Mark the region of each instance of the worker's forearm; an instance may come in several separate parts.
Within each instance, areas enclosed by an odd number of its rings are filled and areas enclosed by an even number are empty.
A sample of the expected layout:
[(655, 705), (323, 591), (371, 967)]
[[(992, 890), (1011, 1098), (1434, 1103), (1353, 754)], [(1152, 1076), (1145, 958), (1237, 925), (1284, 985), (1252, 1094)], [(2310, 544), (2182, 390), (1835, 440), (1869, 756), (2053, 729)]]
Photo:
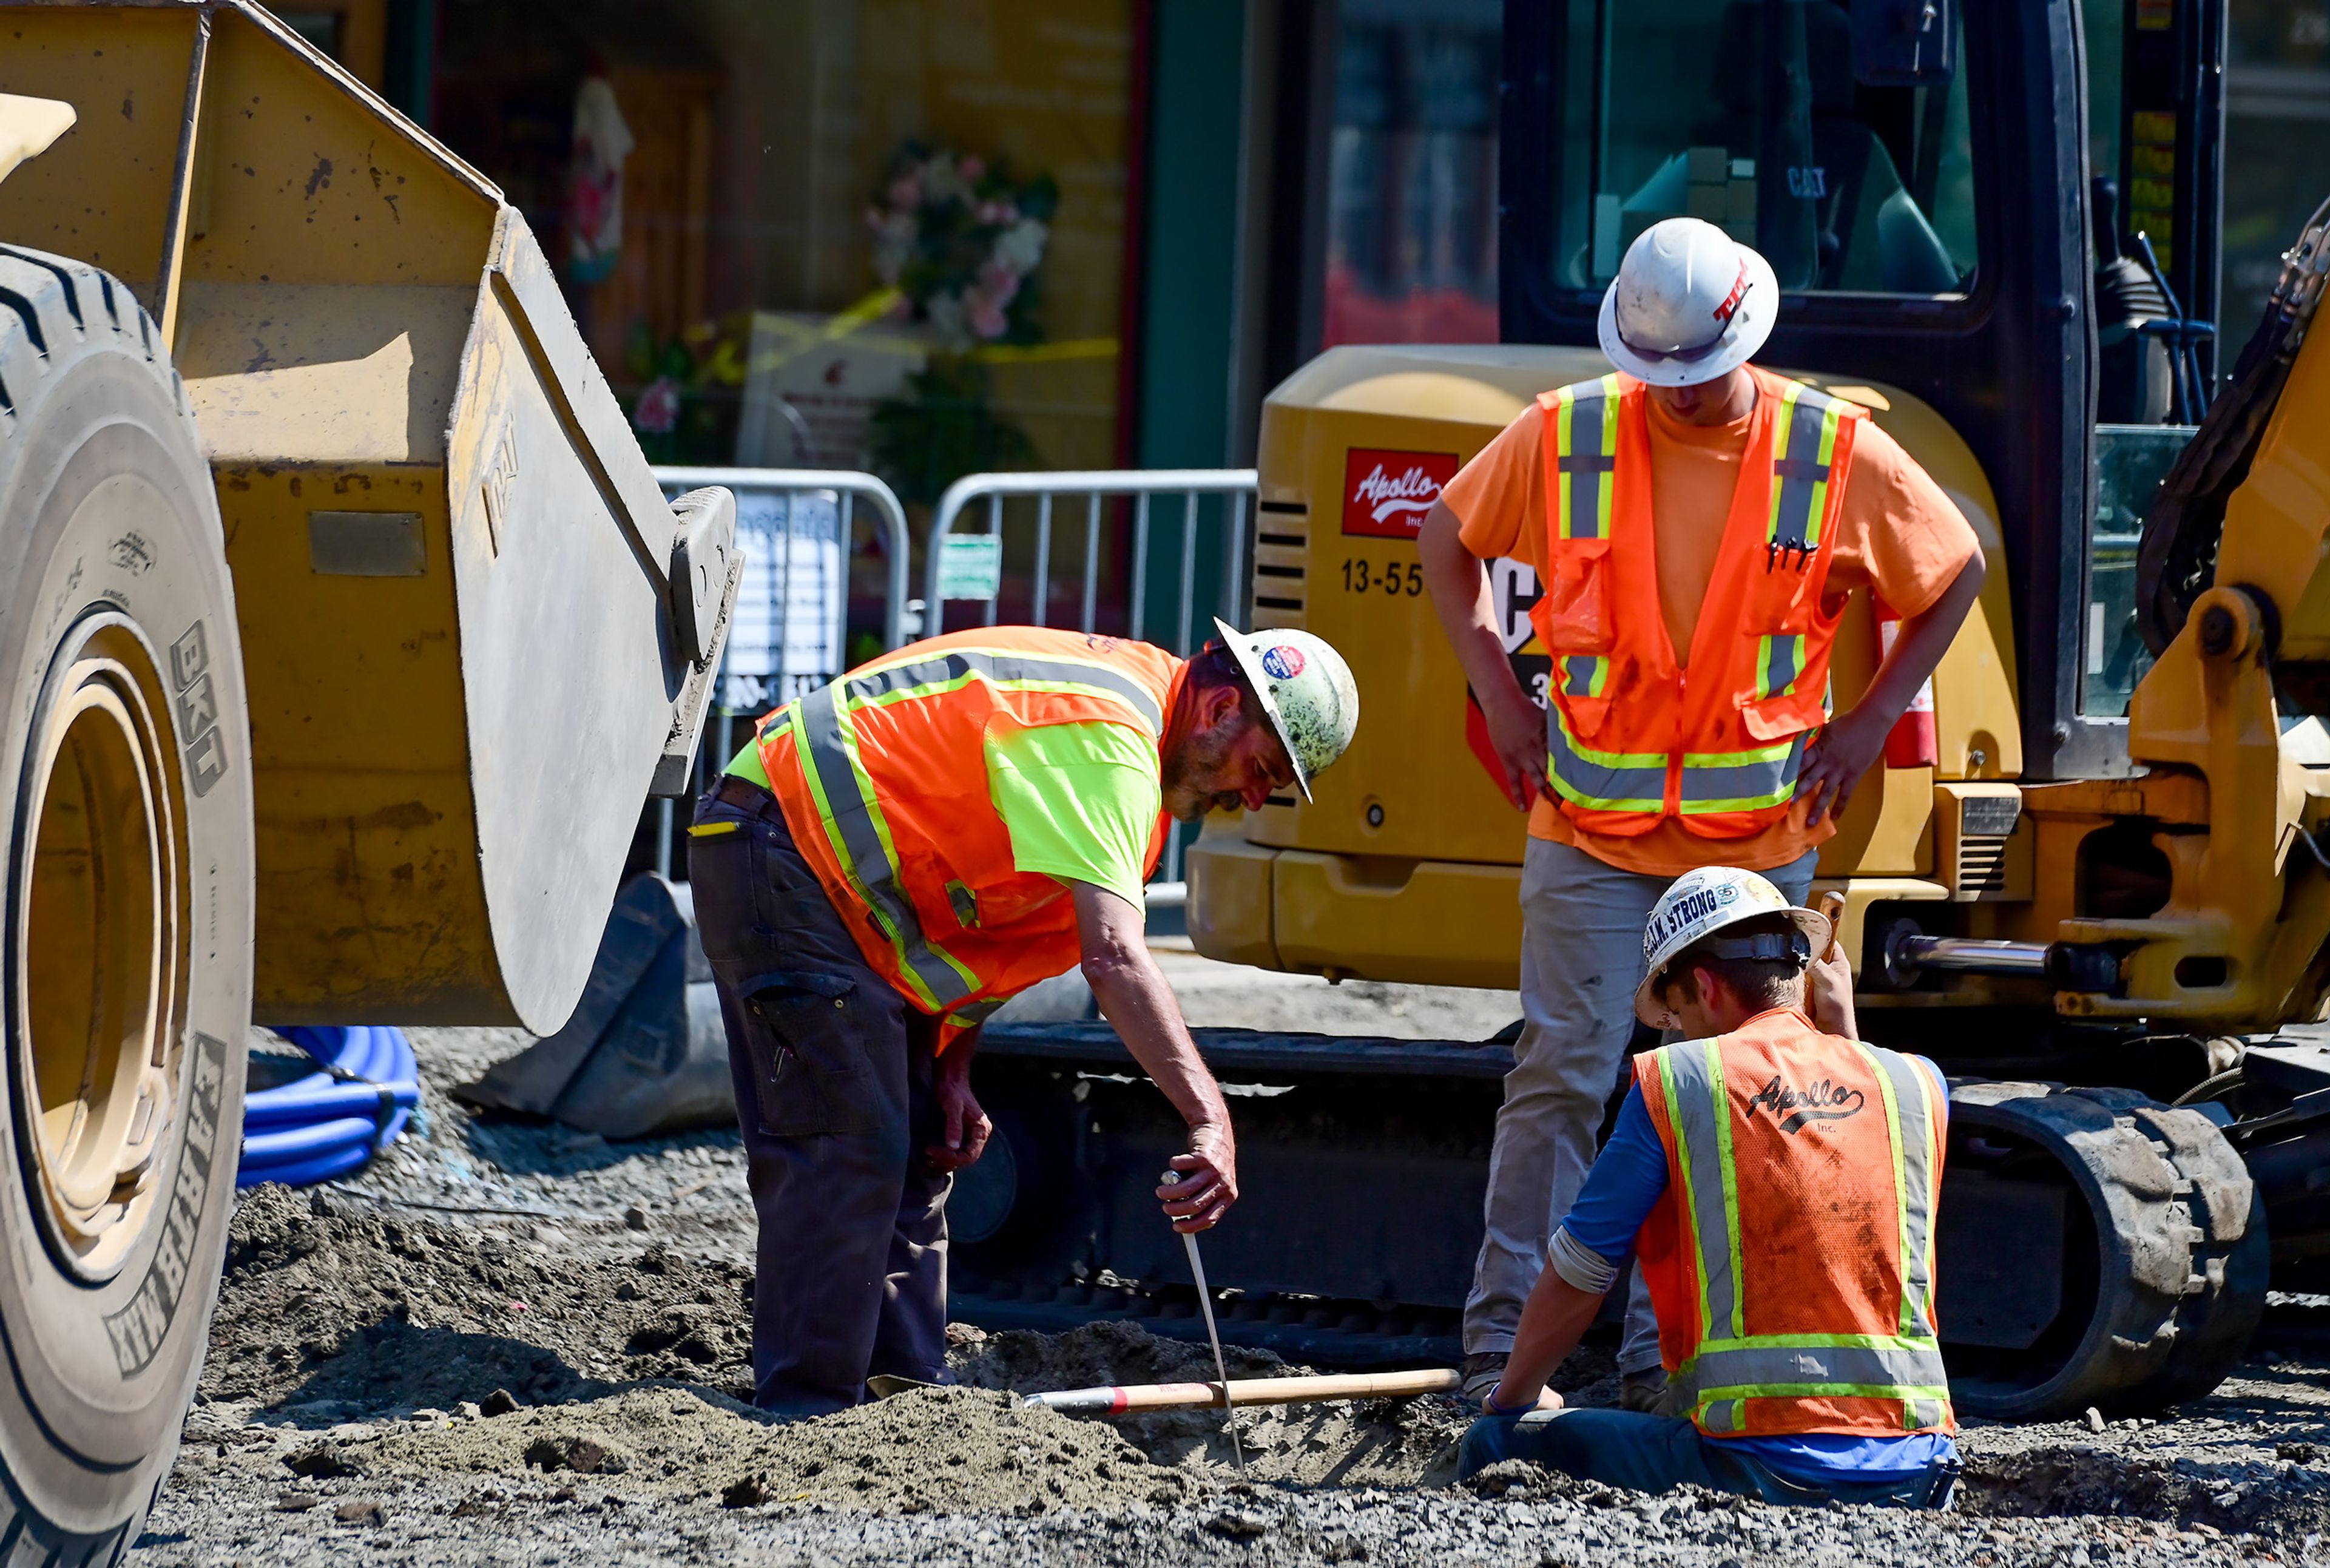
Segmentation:
[(1550, 1267), (1542, 1271), (1526, 1303), (1504, 1374), (1494, 1397), (1505, 1410), (1534, 1403), (1539, 1392), (1579, 1342), (1599, 1310), (1601, 1297), (1572, 1286)]
[(1459, 521), (1444, 504), (1436, 502), (1423, 524), (1418, 541), (1425, 584), (1437, 615), (1472, 688), (1484, 703), (1504, 700), (1529, 701), (1508, 660), (1496, 623), (1490, 584), (1481, 561), (1462, 543)]
[(1217, 1082), (1198, 1052), (1169, 984), (1144, 951), (1088, 958), (1083, 968), (1103, 1015), (1116, 1031), (1131, 1054), (1190, 1126), (1227, 1124), (1227, 1110)]
[(1903, 713), (1937, 669), (1978, 596), (1986, 570), (1983, 557), (1977, 552), (1933, 604), (1917, 615), (1904, 618), (1895, 642), (1854, 709), (1889, 726)]

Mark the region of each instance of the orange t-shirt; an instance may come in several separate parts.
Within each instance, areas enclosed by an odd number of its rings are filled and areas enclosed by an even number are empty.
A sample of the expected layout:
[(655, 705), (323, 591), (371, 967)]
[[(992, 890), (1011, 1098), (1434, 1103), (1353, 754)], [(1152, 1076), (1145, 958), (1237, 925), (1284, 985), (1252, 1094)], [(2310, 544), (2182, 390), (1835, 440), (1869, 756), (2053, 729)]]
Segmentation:
[[(1975, 535), (1954, 504), (1891, 437), (1869, 420), (1857, 432), (1827, 582), (1831, 601), (1867, 585), (1905, 619), (1929, 609), (1979, 547)], [(1646, 399), (1655, 555), (1662, 615), (1680, 664), (1687, 655), (1713, 568), (1747, 446), (1753, 413), (1726, 425), (1700, 427), (1677, 421), (1652, 396)], [(1542, 412), (1533, 402), (1448, 482), (1440, 498), (1459, 518), (1461, 540), (1476, 557), (1513, 557), (1541, 574), (1546, 526)], [(1572, 845), (1621, 870), (1667, 877), (1717, 862), (1760, 871), (1790, 863), (1835, 832), (1833, 815), (1815, 829), (1805, 826), (1806, 804), (1799, 800), (1788, 816), (1741, 840), (1708, 840), (1667, 819), (1643, 835), (1624, 838), (1581, 831), (1542, 795), (1530, 814), (1530, 835)]]

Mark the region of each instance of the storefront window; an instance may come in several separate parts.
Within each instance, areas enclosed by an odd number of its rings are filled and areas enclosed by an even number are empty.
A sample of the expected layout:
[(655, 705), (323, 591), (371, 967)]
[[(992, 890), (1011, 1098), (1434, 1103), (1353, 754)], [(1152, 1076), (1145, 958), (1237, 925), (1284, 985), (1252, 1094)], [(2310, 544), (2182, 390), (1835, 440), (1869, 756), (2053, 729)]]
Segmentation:
[(1322, 346), (1358, 342), (1494, 342), (1498, 338), (1496, 172), (1498, 89), (1501, 11), (1495, 0), (1351, 0), (1342, 7), (1334, 97)]
[(1598, 290), (1614, 276), (1628, 244), (1654, 222), (1684, 214), (1714, 222), (1767, 257), (1785, 289), (1930, 295), (1962, 293), (1971, 288), (1975, 260), (1971, 144), (1965, 72), (1931, 86), (1868, 86), (1856, 79), (1850, 10), (1834, 0), (1669, 0), (1654, 6), (1614, 0), (1574, 0), (1568, 8), (1562, 207), (1550, 271), (1561, 288)]

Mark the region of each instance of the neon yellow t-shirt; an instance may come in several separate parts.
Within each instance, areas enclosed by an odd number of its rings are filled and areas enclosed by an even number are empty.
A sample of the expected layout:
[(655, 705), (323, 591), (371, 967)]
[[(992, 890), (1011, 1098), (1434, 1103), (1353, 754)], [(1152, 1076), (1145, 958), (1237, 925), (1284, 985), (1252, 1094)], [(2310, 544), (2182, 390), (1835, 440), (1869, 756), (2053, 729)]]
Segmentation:
[[(1141, 908), (1147, 849), (1162, 805), (1160, 756), (1154, 744), (1132, 727), (1102, 720), (1021, 727), (1005, 726), (990, 732), (984, 747), (990, 798), (1007, 828), (1017, 870), (1099, 885)], [(747, 743), (725, 771), (767, 787), (768, 781), (753, 742)]]

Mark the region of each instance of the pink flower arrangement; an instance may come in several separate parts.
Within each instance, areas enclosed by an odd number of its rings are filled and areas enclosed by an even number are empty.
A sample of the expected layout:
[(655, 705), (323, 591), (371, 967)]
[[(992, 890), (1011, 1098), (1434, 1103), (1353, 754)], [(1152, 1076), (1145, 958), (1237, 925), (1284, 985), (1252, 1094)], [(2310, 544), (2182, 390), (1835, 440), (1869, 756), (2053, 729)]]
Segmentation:
[(1035, 276), (1043, 258), (1059, 194), (1049, 176), (1016, 183), (1002, 164), (910, 142), (895, 158), (886, 182), (866, 213), (877, 278), (901, 292), (900, 313), (929, 324), (942, 348), (957, 353), (980, 343), (1037, 341)]

